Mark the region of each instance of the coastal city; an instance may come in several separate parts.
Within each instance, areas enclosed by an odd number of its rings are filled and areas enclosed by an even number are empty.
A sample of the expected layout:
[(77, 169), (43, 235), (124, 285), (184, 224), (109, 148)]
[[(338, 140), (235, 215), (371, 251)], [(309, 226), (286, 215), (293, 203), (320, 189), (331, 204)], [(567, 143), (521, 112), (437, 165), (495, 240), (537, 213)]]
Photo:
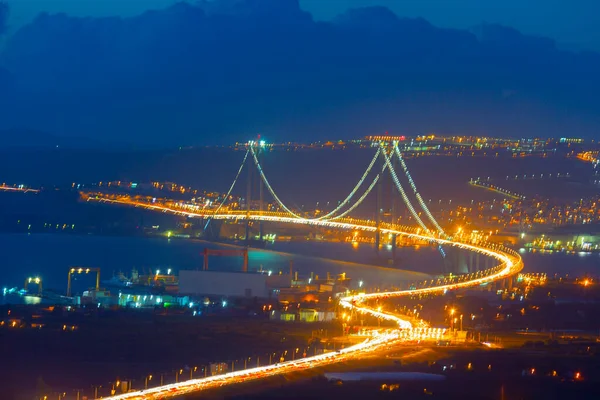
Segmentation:
[[(393, 324), (411, 323), (419, 328), (403, 332), (402, 346), (375, 350), (384, 357), (412, 358), (409, 348), (433, 349), (436, 367), (418, 372), (437, 375), (448, 370), (473, 371), (473, 360), (465, 366), (445, 360), (479, 348), (512, 351), (535, 348), (554, 357), (583, 348), (592, 356), (597, 350), (594, 320), (598, 277), (590, 270), (553, 272), (527, 268), (501, 283), (486, 280), (498, 272), (492, 257), (465, 252), (470, 246), (499, 249), (518, 258), (538, 253), (598, 257), (598, 195), (580, 198), (547, 197), (536, 192), (546, 185), (596, 185), (593, 178), (598, 163), (589, 159), (597, 144), (574, 139), (524, 141), (481, 138), (402, 137), (385, 135), (336, 142), (335, 149), (375, 153), (363, 182), (379, 156), (387, 166), (386, 146), (397, 147), (409, 183), (415, 185), (406, 167), (414, 158), (463, 157), (466, 150), (485, 158), (494, 149), (493, 158), (510, 164), (525, 142), (542, 160), (559, 157), (570, 160), (572, 171), (472, 177), (462, 182), (473, 198), (430, 200), (417, 196), (444, 233), (464, 249), (433, 245), (417, 214), (393, 201), (394, 191), (379, 187), (375, 196), (379, 212), (373, 216), (369, 205), (356, 206), (353, 218), (340, 210), (347, 200), (291, 211), (274, 192), (264, 174), (243, 176), (240, 172), (248, 161), (247, 154), (238, 173), (243, 194), (225, 193), (178, 183), (154, 180), (147, 182), (121, 181), (75, 182), (62, 186), (34, 186), (4, 183), (0, 187), (6, 196), (40, 199), (61, 192), (60, 202), (73, 201), (87, 208), (141, 213), (136, 228), (103, 233), (140, 237), (175, 243), (194, 243), (196, 264), (192, 269), (176, 265), (137, 265), (123, 271), (91, 265), (64, 265), (58, 277), (32, 272), (21, 277), (22, 286), (3, 283), (0, 328), (16, 343), (33, 335), (61, 335), (75, 346), (82, 340), (98, 343), (90, 352), (99, 360), (113, 351), (97, 345), (116, 335), (133, 334), (138, 324), (160, 324), (152, 337), (141, 336), (125, 350), (137, 357), (135, 348), (162, 346), (169, 335), (200, 335), (228, 344), (185, 354), (172, 348), (162, 364), (148, 369), (144, 377), (123, 363), (112, 375), (98, 371), (88, 377), (88, 389), (38, 382), (37, 394), (67, 398), (103, 398), (131, 393), (131, 399), (148, 390), (177, 387), (175, 394), (193, 392), (198, 379), (248, 372), (243, 380), (256, 380), (254, 367), (271, 376), (271, 368), (290, 362), (312, 363), (312, 356), (324, 361), (367, 338), (394, 335)], [(315, 246), (350, 246), (354, 254), (342, 264), (370, 254), (364, 263), (384, 266), (394, 272), (394, 281), (376, 281), (358, 270), (347, 272), (333, 263), (330, 269), (301, 263), (291, 246), (311, 243)], [(15, 221), (4, 219), (3, 229), (28, 235), (53, 234), (74, 235), (101, 234), (99, 223), (76, 218), (57, 222), (56, 216), (44, 218), (22, 215)], [(535, 376), (535, 369), (560, 381), (587, 381), (590, 373), (585, 363), (575, 369), (546, 371), (542, 365), (523, 370), (524, 376)], [(378, 298), (373, 316), (344, 303), (369, 296), (373, 293), (407, 293), (393, 300)], [(409, 252), (429, 248), (428, 258), (442, 257), (431, 269), (412, 270), (403, 262)], [(269, 153), (290, 150), (287, 144), (270, 144), (260, 139), (246, 143), (247, 153), (257, 152), (256, 164)], [(260, 344), (246, 335), (257, 324), (267, 324), (272, 334)], [(273, 250), (287, 252), (274, 264), (257, 263), (256, 255)], [(293, 152), (329, 151), (330, 141), (320, 145), (294, 145)], [(323, 221), (323, 226), (308, 227), (287, 222), (291, 213), (304, 221)], [(47, 347), (48, 357), (63, 357), (64, 347)], [(446, 293), (429, 289), (454, 286), (466, 288)], [(222, 321), (238, 320), (238, 328), (222, 326)], [(229, 150), (238, 155), (245, 148), (238, 143)], [(547, 313), (565, 315), (549, 322)], [(468, 279), (481, 279), (484, 284), (472, 286)], [(373, 369), (382, 370), (382, 361), (373, 361)], [(349, 355), (346, 363), (358, 362)], [(392, 173), (387, 185), (395, 184)], [(341, 373), (339, 380), (351, 379)]]
[(0, 400), (265, 400), (398, 399), (525, 400), (600, 399), (600, 76), (600, 2), (320, 0), (55, 0), (33, 1), (0, 0)]

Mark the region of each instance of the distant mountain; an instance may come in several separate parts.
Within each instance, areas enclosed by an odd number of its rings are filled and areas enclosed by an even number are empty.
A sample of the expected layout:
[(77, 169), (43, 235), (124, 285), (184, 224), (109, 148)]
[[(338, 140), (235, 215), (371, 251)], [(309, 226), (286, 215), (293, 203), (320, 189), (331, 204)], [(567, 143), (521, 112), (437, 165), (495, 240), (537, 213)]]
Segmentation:
[(552, 40), (524, 35), (510, 28), (487, 24), (468, 30), (440, 29), (421, 19), (400, 18), (384, 7), (351, 9), (327, 23), (315, 21), (299, 7), (297, 0), (219, 0), (177, 4), (164, 10), (150, 11), (131, 18), (84, 18), (43, 14), (11, 36), (0, 56), (8, 91), (0, 92), (1, 115), (0, 129), (25, 126), (38, 131), (116, 141), (167, 145), (220, 144), (246, 139), (260, 132), (269, 140), (312, 140), (335, 136), (346, 137), (384, 131), (410, 133), (428, 132), (523, 136), (597, 136), (600, 131), (600, 73), (600, 55), (596, 53), (575, 53), (558, 50)]
[(225, 0), (213, 1), (201, 0), (196, 3), (197, 7), (201, 9), (209, 16), (221, 15), (225, 15), (244, 18), (267, 18), (271, 24), (275, 20), (284, 20), (292, 22), (299, 21), (312, 21), (310, 14), (303, 11), (300, 8), (298, 0)]
[(7, 23), (9, 11), (9, 8), (7, 3), (3, 1), (0, 1), (0, 36), (1, 36), (6, 33), (7, 27)]

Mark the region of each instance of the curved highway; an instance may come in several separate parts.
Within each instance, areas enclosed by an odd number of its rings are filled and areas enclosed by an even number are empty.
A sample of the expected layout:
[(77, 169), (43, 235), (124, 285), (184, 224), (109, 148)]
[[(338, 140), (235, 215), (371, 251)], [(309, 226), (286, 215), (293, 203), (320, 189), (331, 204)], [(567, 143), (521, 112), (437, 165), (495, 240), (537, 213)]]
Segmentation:
[[(389, 233), (437, 243), (441, 245), (457, 247), (464, 250), (476, 252), (496, 259), (499, 263), (493, 268), (476, 273), (458, 276), (441, 285), (427, 285), (414, 289), (372, 293), (348, 296), (340, 299), (341, 306), (353, 311), (396, 323), (399, 328), (377, 334), (361, 343), (332, 353), (327, 353), (310, 357), (203, 378), (112, 396), (104, 399), (118, 400), (165, 399), (185, 394), (258, 379), (304, 369), (312, 368), (357, 358), (369, 353), (406, 340), (441, 337), (443, 330), (429, 328), (424, 321), (415, 322), (405, 316), (382, 312), (369, 306), (370, 301), (395, 297), (442, 293), (446, 291), (472, 287), (508, 278), (518, 273), (523, 267), (521, 257), (515, 252), (502, 246), (488, 243), (482, 244), (473, 244), (458, 242), (447, 239), (420, 234), (416, 232), (407, 232), (401, 227), (388, 225), (380, 229), (382, 233)], [(269, 222), (305, 224), (352, 230), (375, 232), (377, 228), (369, 221), (346, 219), (342, 221), (328, 220), (302, 219), (271, 213), (254, 214), (248, 215), (240, 213), (223, 213), (214, 215), (209, 211), (194, 212), (182, 209), (125, 200), (88, 197), (86, 200), (127, 205), (193, 217), (220, 219), (243, 219), (247, 218)]]

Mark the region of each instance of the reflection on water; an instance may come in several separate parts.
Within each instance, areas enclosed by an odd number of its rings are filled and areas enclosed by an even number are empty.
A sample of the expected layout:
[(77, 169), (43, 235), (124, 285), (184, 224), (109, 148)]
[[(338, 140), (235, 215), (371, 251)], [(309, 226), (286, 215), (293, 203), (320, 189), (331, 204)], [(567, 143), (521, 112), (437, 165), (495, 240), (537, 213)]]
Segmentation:
[(524, 272), (544, 272), (548, 274), (568, 274), (576, 276), (582, 276), (587, 274), (594, 275), (600, 275), (600, 253), (578, 253), (574, 254), (558, 253), (520, 252), (525, 264)]
[[(135, 266), (140, 272), (171, 268), (176, 274), (179, 269), (197, 269), (202, 267), (203, 259), (202, 252), (205, 247), (217, 248), (223, 246), (194, 240), (177, 240), (160, 238), (83, 236), (52, 234), (23, 235), (15, 234), (0, 234), (0, 241), (5, 248), (0, 266), (0, 287), (19, 287), (27, 276), (38, 276), (43, 279), (45, 288), (65, 291), (67, 284), (67, 271), (71, 266), (94, 267), (102, 268), (102, 280), (110, 279), (113, 274), (121, 271), (128, 275)], [(363, 281), (366, 289), (378, 286), (387, 287), (427, 279), (429, 275), (439, 274), (442, 270), (442, 260), (439, 252), (431, 247), (397, 249), (398, 264), (394, 267), (366, 265), (376, 263), (375, 253), (372, 245), (364, 244), (357, 246), (347, 243), (289, 242), (270, 245), (266, 250), (251, 250), (249, 256), (249, 266), (251, 270), (270, 270), (274, 273), (289, 273), (289, 263), (293, 259), (293, 269), (302, 276), (346, 273), (354, 282)], [(600, 273), (600, 259), (599, 254), (579, 255), (524, 253), (525, 272), (567, 273), (581, 275), (587, 273), (596, 275)], [(242, 259), (234, 257), (210, 257), (209, 268), (222, 271), (242, 270)], [(73, 291), (80, 292), (95, 285), (94, 276), (74, 276)], [(382, 249), (382, 258), (390, 258), (392, 252), (388, 249)], [(40, 300), (32, 297), (29, 301)]]
[[(180, 269), (202, 269), (203, 259), (202, 252), (205, 247), (218, 248), (223, 246), (199, 241), (158, 238), (86, 236), (41, 234), (24, 235), (12, 234), (1, 234), (0, 239), (9, 251), (4, 254), (0, 272), (0, 286), (12, 287), (18, 285), (28, 276), (40, 276), (44, 281), (44, 287), (64, 291), (67, 285), (67, 271), (71, 266), (98, 267), (102, 272), (101, 280), (110, 279), (113, 274), (120, 272), (127, 274), (135, 267), (140, 273), (171, 268), (175, 274)], [(350, 243), (324, 243), (303, 242), (299, 243), (277, 243), (265, 250), (251, 250), (249, 254), (249, 269), (254, 270), (270, 270), (274, 273), (289, 273), (289, 263), (293, 259), (293, 270), (306, 277), (311, 273), (324, 277), (327, 273), (336, 274), (345, 273), (355, 281), (363, 280), (365, 287), (398, 285), (404, 282), (427, 279), (430, 275), (422, 273), (403, 271), (398, 268), (428, 272), (426, 264), (441, 264), (436, 252), (423, 249), (417, 253), (410, 249), (399, 249), (398, 253), (401, 263), (399, 267), (369, 266), (375, 259), (373, 247), (365, 244), (353, 249)], [(242, 259), (234, 257), (210, 257), (208, 268), (225, 271), (242, 270)], [(73, 276), (73, 291), (79, 292), (95, 285), (94, 276)], [(329, 258), (342, 260), (335, 261)]]

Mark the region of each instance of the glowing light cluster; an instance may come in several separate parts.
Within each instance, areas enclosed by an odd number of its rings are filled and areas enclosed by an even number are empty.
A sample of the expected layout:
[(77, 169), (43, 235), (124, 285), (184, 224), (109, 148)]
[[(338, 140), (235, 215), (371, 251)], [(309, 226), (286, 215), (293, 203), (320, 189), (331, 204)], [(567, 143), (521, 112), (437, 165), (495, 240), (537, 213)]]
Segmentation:
[[(399, 316), (366, 306), (364, 302), (391, 297), (413, 296), (475, 286), (517, 274), (522, 268), (522, 262), (518, 254), (500, 246), (490, 248), (437, 238), (399, 231), (390, 231), (396, 234), (433, 240), (441, 244), (446, 244), (473, 251), (495, 258), (501, 262), (499, 266), (492, 268), (490, 273), (484, 277), (453, 283), (447, 285), (426, 287), (421, 289), (353, 295), (341, 299), (340, 304), (344, 307), (365, 314), (397, 323), (399, 330), (374, 335), (362, 343), (334, 352), (266, 366), (242, 370), (221, 375), (187, 381), (119, 395), (106, 398), (112, 400), (126, 400), (159, 399), (173, 397), (188, 393), (259, 379), (275, 375), (344, 361), (360, 357), (364, 354), (398, 343), (414, 340), (429, 340), (442, 338), (445, 332), (441, 329), (430, 328), (421, 320), (415, 326), (405, 317)], [(373, 230), (372, 226), (338, 223), (328, 221), (300, 220), (287, 216), (287, 222), (300, 222), (329, 226), (333, 224), (339, 228)], [(256, 216), (256, 218), (265, 218), (265, 216)], [(283, 217), (273, 217), (281, 220)]]
[[(500, 262), (497, 266), (475, 274), (461, 275), (439, 282), (424, 282), (421, 287), (413, 289), (351, 295), (340, 299), (341, 306), (354, 312), (393, 322), (397, 325), (398, 329), (373, 331), (368, 339), (361, 343), (338, 351), (265, 366), (171, 384), (145, 390), (132, 392), (106, 398), (112, 400), (162, 399), (222, 386), (259, 379), (275, 375), (359, 358), (365, 354), (398, 343), (416, 340), (441, 339), (446, 331), (429, 327), (425, 322), (373, 308), (366, 304), (372, 301), (396, 297), (443, 293), (447, 291), (477, 286), (516, 275), (523, 267), (520, 256), (515, 252), (498, 245), (481, 245), (453, 241), (444, 237), (434, 237), (413, 208), (394, 170), (383, 143), (362, 178), (343, 203), (347, 204), (360, 187), (380, 154), (384, 157), (385, 162), (382, 169), (362, 196), (347, 211), (336, 217), (325, 219), (333, 214), (318, 218), (308, 219), (294, 213), (281, 202), (266, 178), (251, 143), (229, 193), (233, 188), (250, 153), (262, 179), (272, 196), (285, 212), (219, 212), (223, 203), (214, 211), (200, 210), (181, 204), (165, 205), (137, 202), (125, 197), (87, 197), (87, 201), (97, 201), (114, 204), (122, 204), (194, 218), (204, 218), (230, 220), (245, 220), (312, 225), (339, 229), (370, 232), (380, 231), (385, 234), (397, 235), (475, 252), (494, 258)], [(387, 168), (412, 215), (424, 230), (424, 234), (407, 227), (390, 224), (375, 225), (372, 221), (351, 218), (341, 219), (363, 201), (376, 184), (381, 175)], [(407, 175), (415, 193), (416, 189), (411, 177)], [(397, 155), (403, 161), (397, 149), (391, 156)], [(443, 233), (435, 221), (439, 231)]]
[(365, 353), (373, 351), (389, 345), (399, 340), (399, 334), (397, 332), (378, 336), (356, 345), (338, 351), (281, 363), (237, 371), (205, 378), (195, 379), (182, 382), (139, 391), (122, 394), (104, 398), (108, 400), (127, 400), (162, 399), (222, 386), (249, 381), (289, 372), (326, 365), (331, 363), (344, 361), (359, 357)]

